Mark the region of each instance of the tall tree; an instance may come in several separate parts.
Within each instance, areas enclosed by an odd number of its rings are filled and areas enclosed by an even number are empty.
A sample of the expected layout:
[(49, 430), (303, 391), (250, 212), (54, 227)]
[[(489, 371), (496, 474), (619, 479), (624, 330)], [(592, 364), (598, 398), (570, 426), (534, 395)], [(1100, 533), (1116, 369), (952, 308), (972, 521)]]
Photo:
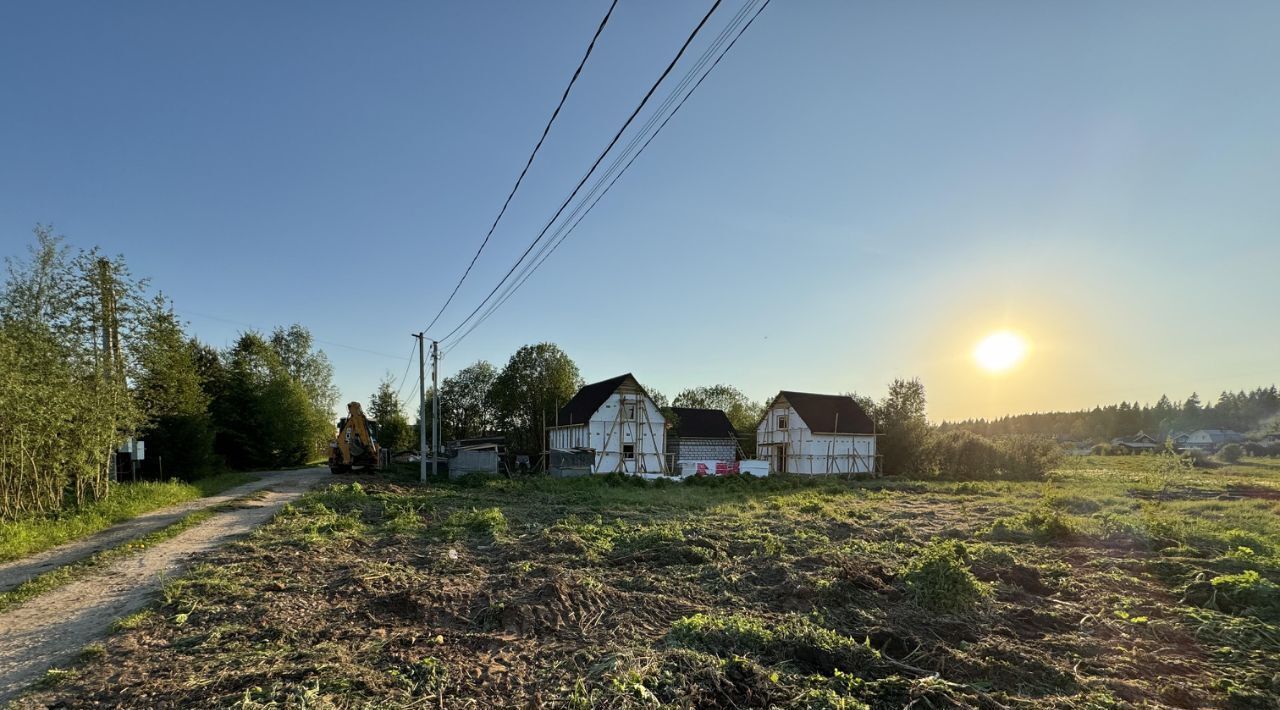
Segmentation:
[(0, 516), (56, 510), (69, 499), (80, 502), (107, 495), (111, 487), (110, 473), (116, 445), (135, 432), (141, 421), (139, 409), (127, 390), (137, 344), (138, 308), (146, 283), (132, 278), (122, 258), (104, 258), (96, 249), (74, 253), (47, 227), (37, 225), (27, 260), (6, 259), (7, 277), (0, 294), (0, 339), (4, 345), (0, 358), (0, 454)]
[(380, 446), (394, 452), (412, 447), (414, 440), (414, 434), (404, 413), (403, 406), (395, 387), (395, 377), (393, 373), (387, 373), (375, 392), (370, 397), (369, 414), (376, 423)]
[[(242, 334), (227, 355), (225, 395), (215, 408), (219, 427), (217, 445), (229, 464), (239, 468), (277, 467), (304, 463), (317, 453), (318, 433), (316, 427), (316, 413), (305, 387), (292, 376), (281, 361), (275, 349), (258, 333), (250, 331)], [(332, 425), (325, 420), (324, 426), (327, 431)]]
[(278, 327), (274, 329), (269, 342), (284, 369), (303, 390), (310, 405), (305, 423), (314, 449), (318, 452), (326, 445), (333, 433), (336, 410), (340, 393), (333, 381), (333, 368), (324, 351), (314, 347), (314, 340), (309, 330), (297, 323), (286, 328)]
[(214, 429), (208, 412), (209, 400), (202, 387), (195, 346), (187, 338), (175, 314), (162, 296), (157, 296), (143, 318), (134, 393), (147, 420), (144, 432), (149, 448), (147, 462), (148, 470), (191, 480), (204, 474), (212, 467)]
[(929, 427), (926, 416), (926, 399), (924, 386), (918, 378), (908, 380), (896, 379), (890, 384), (888, 393), (875, 408), (874, 413), (877, 426), (881, 435), (878, 444), (885, 471), (889, 473), (915, 473), (919, 468), (929, 432)]
[(522, 346), (511, 358), (495, 379), (489, 393), (489, 404), (497, 415), (499, 426), (508, 432), (512, 448), (517, 451), (533, 454), (541, 453), (543, 447), (542, 430), (544, 422), (549, 425), (554, 422), (557, 407), (567, 402), (582, 384), (577, 365), (559, 347), (551, 343)]
[(724, 384), (685, 389), (677, 394), (673, 402), (673, 406), (680, 407), (719, 409), (725, 412), (730, 421), (740, 434), (746, 434), (754, 431), (766, 405), (762, 403), (753, 402), (748, 396), (736, 387)]
[(440, 388), (440, 407), (442, 436), (448, 439), (457, 439), (483, 436), (492, 432), (497, 424), (497, 415), (490, 400), (490, 392), (499, 374), (491, 363), (481, 360), (464, 368), (453, 375), (444, 379)]

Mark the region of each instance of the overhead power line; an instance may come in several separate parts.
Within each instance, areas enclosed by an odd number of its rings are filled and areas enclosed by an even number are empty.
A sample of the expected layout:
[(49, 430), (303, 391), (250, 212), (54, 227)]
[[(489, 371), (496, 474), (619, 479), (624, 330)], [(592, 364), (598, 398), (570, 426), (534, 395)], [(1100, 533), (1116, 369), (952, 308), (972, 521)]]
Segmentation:
[(407, 376), (410, 368), (413, 362), (413, 355), (417, 347), (417, 339), (415, 338), (409, 354), (405, 370), (400, 379), (400, 383), (397, 390), (396, 401), (400, 402), (400, 396), (407, 381)]
[(436, 323), (453, 300), (487, 244), (521, 184), (574, 86), (619, 0), (613, 1), (599, 24), (581, 60), (571, 78), (527, 161), (480, 245), (471, 259), (463, 274), (444, 303), (424, 330), (429, 331)]
[[(489, 308), (449, 345), (446, 355), (514, 295), (534, 273), (572, 233), (686, 103), (772, 0), (763, 0), (745, 23), (739, 24), (750, 11), (751, 3), (745, 5), (680, 83), (668, 96), (660, 107), (578, 205), (516, 278)], [(657, 122), (666, 107), (670, 106), (712, 55), (716, 57), (674, 107), (645, 139), (647, 129)], [(717, 53), (716, 51), (731, 33), (733, 38)], [(639, 143), (638, 149), (631, 151)]]
[(721, 4), (722, 0), (716, 0), (712, 6), (682, 44), (679, 50), (647, 92), (586, 173), (563, 202), (552, 217), (499, 282), (471, 313), (441, 340), (447, 340), (469, 323), (502, 287), (561, 215), (601, 163), (618, 142), (627, 129), (642, 110), (660, 85), (671, 72), (705, 25)]

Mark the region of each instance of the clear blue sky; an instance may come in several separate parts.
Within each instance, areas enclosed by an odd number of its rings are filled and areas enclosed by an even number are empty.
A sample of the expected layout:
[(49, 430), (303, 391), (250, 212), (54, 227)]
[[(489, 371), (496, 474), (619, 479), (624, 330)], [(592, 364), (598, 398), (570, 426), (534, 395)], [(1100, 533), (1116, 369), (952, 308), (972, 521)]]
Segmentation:
[[(1280, 380), (1280, 91), (1280, 2), (796, 2), (777, 0), (580, 229), (512, 300), (443, 362), (443, 375), (484, 357), (499, 365), (521, 344), (549, 339), (563, 346), (590, 381), (628, 371), (669, 395), (687, 386), (728, 382), (761, 399), (781, 389), (880, 394), (893, 376), (922, 376), (935, 418), (995, 415), (1253, 386)], [(199, 338), (223, 346), (245, 325), (303, 323), (320, 339), (393, 356), (325, 344), (345, 398), (365, 400), (386, 371), (403, 372), (412, 332), (426, 325), (482, 238), (607, 5), (607, 0), (559, 2), (32, 2), (0, 4), (0, 256), (21, 252), (35, 222), (51, 223), (74, 244), (118, 252), (170, 296)], [(711, 2), (623, 0), (512, 208), (443, 323), (451, 328), (490, 289), (606, 142)], [(1027, 363), (1000, 378), (982, 373), (968, 359), (974, 341), (1000, 326), (1016, 329), (1033, 343)], [(743, 0), (727, 0), (713, 24), (717, 30)]]

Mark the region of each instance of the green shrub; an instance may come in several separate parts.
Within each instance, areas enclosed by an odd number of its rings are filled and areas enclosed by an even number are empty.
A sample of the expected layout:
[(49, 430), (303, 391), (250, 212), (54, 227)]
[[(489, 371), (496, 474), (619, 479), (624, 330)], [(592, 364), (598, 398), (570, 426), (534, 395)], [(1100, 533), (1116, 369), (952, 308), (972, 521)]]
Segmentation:
[(925, 455), (926, 469), (940, 479), (963, 481), (990, 480), (1042, 480), (1061, 460), (1062, 453), (1059, 446), (1047, 437), (1011, 436), (993, 440), (966, 430), (955, 430), (929, 438)]
[(972, 559), (963, 543), (952, 540), (931, 542), (903, 568), (901, 578), (909, 595), (919, 606), (932, 611), (948, 613), (965, 613), (973, 611), (989, 594), (989, 588), (977, 579), (970, 567)]
[(1196, 468), (1204, 468), (1209, 469), (1219, 467), (1209, 454), (1200, 449), (1187, 449), (1183, 454), (1183, 460)]
[(1241, 459), (1244, 453), (1243, 447), (1239, 444), (1235, 443), (1229, 443), (1222, 447), (1218, 453), (1217, 458), (1225, 463), (1232, 464), (1238, 463)]
[(1059, 446), (1049, 438), (1018, 435), (1000, 439), (998, 446), (1000, 457), (1000, 467), (1004, 478), (1011, 480), (1042, 480), (1047, 473), (1060, 463), (1063, 455)]
[(995, 443), (984, 437), (965, 430), (956, 430), (931, 437), (926, 450), (926, 458), (929, 467), (939, 479), (968, 481), (995, 478), (999, 465), (1000, 455)]
[(1257, 570), (1247, 570), (1238, 574), (1216, 576), (1206, 582), (1203, 577), (1191, 583), (1184, 592), (1184, 602), (1230, 614), (1252, 616), (1264, 621), (1280, 622), (1280, 586), (1263, 576)]

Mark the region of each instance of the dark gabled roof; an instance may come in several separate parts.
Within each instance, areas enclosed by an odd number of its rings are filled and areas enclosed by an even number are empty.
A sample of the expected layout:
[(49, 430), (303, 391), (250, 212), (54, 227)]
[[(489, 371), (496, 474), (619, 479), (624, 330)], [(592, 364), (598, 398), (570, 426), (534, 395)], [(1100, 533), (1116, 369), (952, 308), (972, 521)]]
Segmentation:
[(628, 378), (634, 380), (632, 374), (628, 373), (607, 380), (582, 386), (570, 401), (559, 410), (556, 425), (561, 426), (581, 424), (587, 423), (591, 417)]
[(871, 434), (875, 431), (872, 419), (857, 403), (852, 397), (845, 395), (831, 395), (785, 391), (781, 391), (779, 396), (785, 398), (813, 433)]
[(711, 409), (676, 407), (672, 407), (671, 411), (676, 417), (674, 431), (677, 436), (683, 438), (736, 438), (737, 434), (725, 412), (718, 409)]

